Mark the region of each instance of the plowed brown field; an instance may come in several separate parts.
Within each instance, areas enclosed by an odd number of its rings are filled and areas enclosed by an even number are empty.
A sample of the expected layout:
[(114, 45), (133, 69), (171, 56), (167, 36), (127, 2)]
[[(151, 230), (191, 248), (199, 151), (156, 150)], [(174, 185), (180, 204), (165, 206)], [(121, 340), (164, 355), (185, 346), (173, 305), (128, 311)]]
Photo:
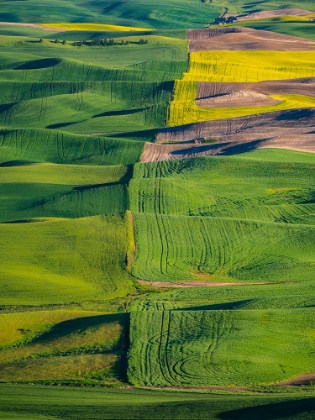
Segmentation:
[(267, 96), (270, 95), (281, 94), (297, 94), (311, 96), (315, 96), (315, 78), (304, 78), (302, 79), (294, 79), (279, 81), (268, 81), (252, 83), (215, 83), (199, 82), (196, 102), (198, 106), (209, 108), (214, 108), (246, 106), (261, 106), (272, 105), (276, 103), (281, 102)]
[[(244, 16), (240, 16), (236, 19), (239, 21), (253, 20), (260, 19), (267, 19), (276, 17), (287, 16), (305, 16), (313, 13), (312, 11), (296, 8), (284, 8), (286, 9), (273, 10), (257, 12), (248, 14)], [(233, 16), (234, 15), (228, 14), (226, 14), (225, 17)]]
[(250, 29), (251, 28), (209, 28), (187, 31), (187, 38), (189, 41), (189, 52), (212, 50), (266, 50), (289, 51), (294, 51), (315, 50), (315, 41), (292, 36), (275, 33), (267, 31)]
[[(211, 155), (240, 153), (258, 148), (282, 148), (300, 151), (315, 153), (315, 109), (297, 109), (230, 119), (210, 121), (178, 127), (160, 130), (156, 144), (147, 143), (141, 158), (141, 162), (159, 161), (173, 159)], [(204, 139), (212, 139), (216, 142), (210, 144), (204, 143)]]

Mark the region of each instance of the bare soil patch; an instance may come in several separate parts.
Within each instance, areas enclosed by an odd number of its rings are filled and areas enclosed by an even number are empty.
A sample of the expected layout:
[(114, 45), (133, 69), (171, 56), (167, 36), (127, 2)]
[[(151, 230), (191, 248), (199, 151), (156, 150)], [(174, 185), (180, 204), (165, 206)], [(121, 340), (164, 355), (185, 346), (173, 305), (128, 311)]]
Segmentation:
[(295, 79), (275, 81), (269, 81), (250, 83), (219, 83), (199, 82), (198, 87), (196, 105), (207, 108), (249, 106), (266, 106), (275, 104), (281, 102), (267, 96), (274, 94), (298, 94), (302, 95), (315, 96), (315, 78), (305, 78), (301, 79)]
[(299, 386), (308, 385), (312, 383), (315, 383), (315, 372), (311, 373), (310, 373), (299, 375), (294, 378), (275, 384), (278, 386)]
[(30, 27), (43, 30), (45, 31), (58, 32), (65, 32), (68, 30), (57, 28), (53, 28), (36, 24), (26, 23), (8, 22), (0, 22), (0, 25), (4, 25), (19, 26)]
[(306, 51), (315, 49), (315, 41), (297, 37), (275, 33), (269, 31), (259, 30), (245, 28), (220, 28), (216, 29), (208, 28), (197, 30), (187, 30), (187, 38), (189, 41), (189, 52), (211, 50), (266, 50), (289, 51)]
[[(259, 19), (265, 19), (284, 16), (305, 16), (313, 13), (312, 11), (296, 8), (287, 8), (285, 9), (273, 10), (267, 11), (263, 11), (259, 12), (251, 13), (245, 16), (237, 16), (238, 21), (254, 20)], [(232, 16), (231, 13), (230, 15), (226, 15), (226, 17), (231, 16)]]
[[(240, 153), (260, 148), (281, 148), (306, 152), (315, 153), (315, 110), (307, 108), (261, 114), (257, 114), (245, 117), (210, 121), (171, 128), (162, 129), (158, 134), (157, 143), (146, 143), (140, 162), (157, 161), (211, 155), (228, 155)], [(211, 139), (214, 143), (207, 143)]]

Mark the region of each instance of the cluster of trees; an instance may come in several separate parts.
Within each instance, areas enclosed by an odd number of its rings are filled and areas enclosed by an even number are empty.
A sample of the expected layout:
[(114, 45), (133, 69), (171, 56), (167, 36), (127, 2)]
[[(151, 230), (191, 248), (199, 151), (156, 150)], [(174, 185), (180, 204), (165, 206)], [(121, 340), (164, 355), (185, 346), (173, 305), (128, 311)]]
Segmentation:
[[(116, 41), (115, 40), (111, 38), (112, 39), (98, 39), (90, 40), (74, 41), (73, 45), (78, 46), (86, 45), (87, 46), (104, 46), (123, 45), (128, 45), (129, 41), (128, 40), (124, 40)], [(145, 39), (140, 39), (137, 44), (147, 44), (149, 40)]]
[[(72, 45), (77, 46), (83, 46), (81, 45), (90, 46), (102, 46), (123, 45), (127, 45), (130, 43), (128, 40), (124, 40), (116, 41), (115, 40), (111, 38), (112, 39), (104, 39), (84, 40), (74, 41)], [(138, 44), (142, 45), (148, 43), (148, 41), (149, 40), (140, 38), (138, 42)], [(61, 40), (56, 39), (52, 42), (56, 43), (60, 43), (64, 45), (68, 43), (66, 40), (59, 41)], [(39, 41), (40, 43), (44, 40), (40, 39)]]
[(223, 17), (219, 17), (215, 18), (214, 22), (213, 23), (218, 25), (219, 24), (227, 24), (232, 23), (238, 20), (237, 19), (235, 16), (230, 16), (227, 18)]

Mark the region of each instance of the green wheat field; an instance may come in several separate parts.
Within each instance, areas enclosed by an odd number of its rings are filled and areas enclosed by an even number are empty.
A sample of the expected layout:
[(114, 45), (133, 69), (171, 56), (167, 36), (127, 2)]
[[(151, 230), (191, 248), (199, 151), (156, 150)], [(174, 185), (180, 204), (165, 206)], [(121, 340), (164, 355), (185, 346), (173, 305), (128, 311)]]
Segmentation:
[[(227, 15), (240, 16), (261, 12), (268, 14), (222, 26), (238, 31), (245, 27), (279, 36), (290, 35), (296, 40), (315, 40), (315, 3), (311, 0), (220, 1), (196, 0), (93, 2), (28, 0), (21, 2), (3, 0), (0, 9), (0, 413), (2, 420), (186, 419), (235, 420), (313, 420), (315, 416), (315, 154), (283, 148), (264, 148), (232, 153), (142, 162), (148, 145), (155, 146), (160, 132), (183, 129), (203, 122), (297, 112), (315, 114), (314, 94), (279, 93), (269, 96), (276, 104), (215, 107), (209, 108), (196, 105), (198, 82), (250, 83), (315, 78), (315, 50), (302, 51), (254, 50), (203, 50), (190, 52), (186, 29), (215, 28), (214, 19)], [(271, 15), (278, 9), (291, 9), (289, 14)]]

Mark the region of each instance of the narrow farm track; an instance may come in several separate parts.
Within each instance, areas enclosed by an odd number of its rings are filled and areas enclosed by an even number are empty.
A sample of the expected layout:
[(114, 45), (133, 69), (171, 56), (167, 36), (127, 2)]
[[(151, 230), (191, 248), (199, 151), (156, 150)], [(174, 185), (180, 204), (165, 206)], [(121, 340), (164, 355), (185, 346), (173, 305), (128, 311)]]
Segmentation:
[(256, 285), (260, 285), (273, 284), (268, 282), (239, 282), (235, 283), (219, 282), (195, 282), (191, 281), (187, 282), (167, 282), (151, 281), (141, 280), (137, 279), (138, 282), (143, 285), (147, 285), (158, 288), (183, 288), (214, 287), (220, 287), (241, 286)]
[(37, 29), (40, 29), (44, 31), (59, 32), (66, 32), (68, 29), (57, 28), (53, 27), (45, 26), (37, 24), (26, 23), (12, 22), (0, 22), (0, 25), (17, 26), (25, 27), (29, 27)]
[(288, 51), (306, 51), (313, 50), (315, 46), (315, 41), (305, 39), (293, 36), (280, 34), (262, 30), (258, 30), (242, 27), (228, 27), (226, 28), (210, 28), (191, 30), (187, 30), (187, 38), (189, 41), (189, 52), (212, 50), (241, 50), (245, 51), (252, 50), (265, 50)]

